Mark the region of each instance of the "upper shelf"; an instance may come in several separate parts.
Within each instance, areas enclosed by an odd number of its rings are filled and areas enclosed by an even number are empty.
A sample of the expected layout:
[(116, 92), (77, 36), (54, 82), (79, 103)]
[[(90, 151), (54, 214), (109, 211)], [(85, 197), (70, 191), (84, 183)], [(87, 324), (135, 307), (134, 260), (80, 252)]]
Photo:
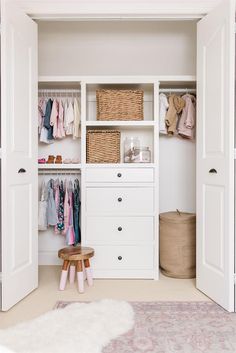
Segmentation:
[(65, 83), (63, 84), (70, 83), (75, 83), (75, 82), (79, 83), (84, 82), (90, 84), (115, 84), (113, 83), (122, 84), (122, 83), (133, 84), (143, 83), (145, 84), (157, 82), (169, 83), (182, 82), (196, 82), (196, 76), (192, 75), (180, 75), (176, 76), (172, 75), (164, 76), (166, 75), (156, 76), (149, 75), (143, 76), (145, 75), (125, 76), (116, 76), (112, 75), (110, 76), (39, 76), (38, 80), (40, 84), (41, 83)]
[(143, 121), (86, 121), (86, 126), (92, 126), (90, 127), (96, 126), (94, 127), (103, 126), (116, 126), (139, 127), (146, 127), (153, 126), (155, 125), (155, 121), (147, 121), (141, 120)]

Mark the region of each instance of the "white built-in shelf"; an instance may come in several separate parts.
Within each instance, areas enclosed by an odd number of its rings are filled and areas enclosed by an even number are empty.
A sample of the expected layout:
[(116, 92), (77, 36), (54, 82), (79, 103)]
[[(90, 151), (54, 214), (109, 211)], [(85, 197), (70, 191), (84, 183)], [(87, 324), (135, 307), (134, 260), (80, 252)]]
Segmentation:
[(65, 169), (81, 169), (81, 164), (38, 164), (38, 169), (40, 170), (44, 169), (42, 170), (48, 169), (46, 170), (60, 169), (64, 170)]
[(86, 121), (86, 126), (94, 127), (103, 126), (118, 126), (139, 127), (139, 126), (144, 127), (154, 126), (155, 125), (155, 121), (147, 121), (141, 120), (143, 121)]
[(87, 163), (86, 166), (86, 167), (99, 168), (135, 168), (151, 168), (155, 167), (155, 164), (153, 163), (115, 163), (117, 164), (109, 163), (99, 163), (95, 164), (91, 163)]

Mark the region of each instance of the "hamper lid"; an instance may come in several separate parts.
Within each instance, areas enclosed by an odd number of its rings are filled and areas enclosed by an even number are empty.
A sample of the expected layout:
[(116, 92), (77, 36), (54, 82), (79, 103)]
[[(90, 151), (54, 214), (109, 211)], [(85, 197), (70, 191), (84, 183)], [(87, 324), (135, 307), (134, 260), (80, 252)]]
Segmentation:
[(166, 212), (162, 213), (159, 215), (160, 219), (161, 220), (172, 223), (188, 223), (195, 222), (196, 220), (196, 214), (193, 213), (183, 212), (177, 210), (177, 211)]

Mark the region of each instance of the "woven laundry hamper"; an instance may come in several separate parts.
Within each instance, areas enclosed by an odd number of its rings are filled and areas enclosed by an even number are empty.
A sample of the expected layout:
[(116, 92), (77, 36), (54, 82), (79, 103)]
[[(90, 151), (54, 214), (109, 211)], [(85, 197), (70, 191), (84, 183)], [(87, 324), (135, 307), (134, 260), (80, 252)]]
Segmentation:
[(164, 275), (176, 278), (192, 278), (196, 277), (196, 215), (191, 213), (186, 213), (177, 211), (175, 212), (160, 213), (160, 267)]

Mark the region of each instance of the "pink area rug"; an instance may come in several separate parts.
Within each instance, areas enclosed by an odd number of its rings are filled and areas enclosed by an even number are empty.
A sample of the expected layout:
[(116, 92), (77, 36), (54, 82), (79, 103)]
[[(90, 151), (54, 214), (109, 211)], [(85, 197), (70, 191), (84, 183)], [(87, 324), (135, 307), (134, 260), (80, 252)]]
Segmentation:
[[(236, 353), (236, 314), (227, 312), (216, 304), (209, 302), (129, 302), (133, 307), (135, 314), (135, 325), (134, 329), (114, 340), (106, 347), (103, 349), (103, 353), (203, 353)], [(72, 302), (57, 302), (56, 308), (63, 308)]]

